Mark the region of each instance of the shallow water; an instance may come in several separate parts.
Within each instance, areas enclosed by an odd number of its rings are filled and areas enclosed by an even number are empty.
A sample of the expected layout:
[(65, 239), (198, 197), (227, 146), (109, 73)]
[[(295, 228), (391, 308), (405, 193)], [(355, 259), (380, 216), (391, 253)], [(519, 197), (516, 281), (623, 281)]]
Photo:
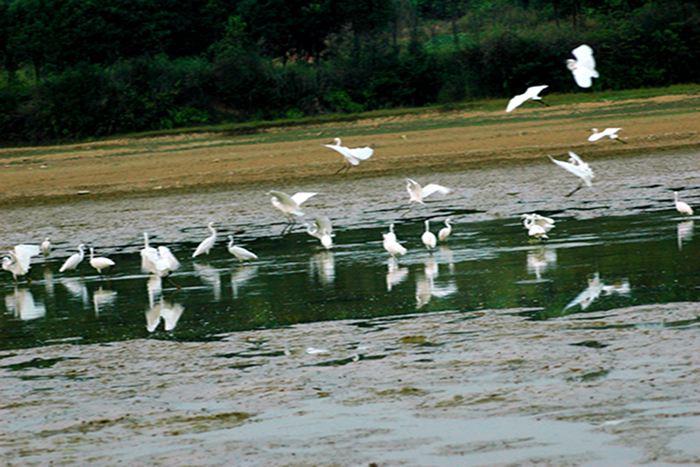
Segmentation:
[[(13, 284), (7, 275), (0, 285), (0, 371), (4, 406), (0, 448), (8, 456), (42, 463), (49, 459), (147, 462), (156, 457), (188, 463), (202, 458), (186, 450), (203, 445), (215, 462), (246, 452), (253, 463), (381, 462), (419, 464), (545, 461), (559, 463), (681, 462), (700, 461), (700, 454), (689, 441), (700, 434), (697, 363), (700, 345), (700, 242), (694, 236), (695, 220), (675, 214), (671, 189), (682, 189), (681, 198), (700, 206), (700, 170), (697, 153), (591, 161), (597, 176), (595, 187), (564, 198), (576, 182), (546, 163), (414, 177), (421, 182), (437, 182), (456, 188), (454, 193), (406, 211), (402, 177), (352, 179), (281, 189), (322, 193), (308, 202), (307, 213), (329, 215), (336, 227), (335, 248), (327, 252), (300, 228), (285, 237), (261, 185), (234, 192), (83, 202), (73, 205), (4, 210), (1, 236), (10, 244), (53, 236), (55, 254), (32, 265), (31, 283)], [(169, 279), (152, 279), (140, 272), (141, 231), (149, 230), (153, 244), (168, 244), (184, 265)], [(115, 260), (118, 266), (101, 278), (85, 262), (77, 273), (58, 274), (60, 264), (80, 240)], [(425, 217), (433, 219), (434, 232), (447, 214), (456, 222), (450, 240), (431, 254), (419, 243)], [(557, 219), (548, 243), (530, 243), (518, 215), (535, 211)], [(387, 259), (380, 236), (391, 221), (409, 253), (395, 262)], [(224, 237), (236, 231), (237, 241), (259, 254), (260, 261), (241, 265), (226, 252)], [(221, 239), (210, 255), (190, 260), (197, 242), (207, 236), (206, 221), (217, 221)], [(92, 433), (106, 448), (99, 456), (71, 433)], [(155, 435), (167, 438), (125, 453), (125, 440)]]

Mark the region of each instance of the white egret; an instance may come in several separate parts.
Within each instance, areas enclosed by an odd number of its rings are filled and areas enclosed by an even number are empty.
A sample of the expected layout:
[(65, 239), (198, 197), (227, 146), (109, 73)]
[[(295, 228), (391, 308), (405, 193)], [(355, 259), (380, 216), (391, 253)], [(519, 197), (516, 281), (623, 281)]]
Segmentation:
[(583, 44), (572, 51), (572, 53), (576, 59), (567, 59), (566, 62), (567, 68), (571, 71), (578, 86), (584, 88), (588, 88), (592, 86), (592, 78), (598, 78), (599, 74), (596, 70), (596, 65), (595, 60), (593, 57), (593, 50), (590, 46)]
[(318, 194), (314, 192), (298, 192), (291, 196), (281, 191), (272, 190), (267, 193), (271, 196), (271, 205), (283, 213), (287, 219), (290, 228), (296, 222), (296, 218), (304, 216), (304, 212), (301, 210), (300, 206), (310, 198)]
[(393, 223), (390, 227), (390, 233), (383, 233), (383, 247), (392, 257), (405, 255), (407, 251), (405, 247), (400, 244), (393, 230)]
[(415, 181), (407, 178), (407, 182), (406, 189), (409, 194), (411, 204), (412, 202), (424, 204), (423, 199), (430, 196), (435, 193), (446, 194), (450, 194), (451, 189), (440, 185), (431, 183), (423, 187)]
[(675, 206), (676, 210), (681, 214), (686, 215), (693, 215), (693, 210), (688, 204), (684, 202), (679, 200), (678, 193), (679, 192), (674, 192)]
[(41, 252), (44, 257), (48, 257), (50, 255), (51, 249), (51, 245), (50, 238), (48, 237), (47, 236), (41, 244), (40, 247)]
[(541, 224), (536, 222), (533, 217), (526, 217), (523, 222), (524, 227), (528, 230), (528, 235), (533, 238), (538, 239), (536, 240), (548, 239), (547, 232), (548, 230)]
[(15, 246), (13, 249), (8, 251), (8, 255), (2, 259), (2, 268), (12, 274), (15, 281), (17, 281), (18, 277), (26, 275), (30, 269), (31, 258), (40, 254), (40, 248), (35, 245), (20, 244)]
[(90, 258), (89, 263), (93, 268), (97, 270), (98, 274), (102, 274), (102, 270), (111, 267), (115, 266), (115, 262), (107, 257), (94, 257), (94, 248), (90, 246)]
[(611, 140), (617, 141), (621, 143), (626, 143), (626, 141), (619, 139), (618, 132), (623, 128), (606, 128), (602, 131), (600, 131), (596, 128), (591, 128), (592, 134), (588, 138), (588, 142), (595, 142), (602, 139), (607, 137)]
[(209, 221), (208, 228), (211, 233), (211, 235), (202, 241), (197, 247), (192, 256), (194, 258), (203, 254), (208, 254), (214, 245), (217, 237), (217, 231), (213, 228), (214, 223)]
[(334, 138), (334, 144), (325, 144), (324, 146), (337, 152), (343, 156), (346, 162), (336, 173), (337, 174), (344, 170), (348, 170), (353, 166), (359, 165), (361, 161), (364, 161), (368, 159), (373, 155), (374, 151), (371, 147), (367, 146), (368, 147), (349, 148), (342, 145), (340, 138)]
[(173, 254), (168, 247), (160, 246), (156, 249), (149, 245), (149, 238), (147, 232), (144, 232), (144, 248), (140, 250), (142, 261), (141, 267), (143, 272), (153, 274), (159, 277), (165, 277), (180, 267), (180, 263)]
[[(592, 179), (594, 178), (594, 174), (590, 166), (586, 163), (576, 154), (570, 151), (568, 153), (570, 158), (568, 162), (557, 160), (549, 156), (550, 160), (560, 167), (578, 177), (590, 188), (592, 185)], [(572, 195), (577, 191), (583, 187), (582, 183), (575, 189), (566, 195), (568, 197)]]
[(553, 219), (540, 215), (536, 213), (530, 214), (524, 214), (520, 216), (523, 220), (523, 226), (527, 229), (529, 229), (531, 224), (536, 224), (543, 228), (545, 232), (549, 232), (551, 230), (555, 227), (555, 222)]
[(452, 229), (451, 218), (446, 218), (444, 222), (445, 227), (441, 228), (438, 234), (438, 238), (441, 242), (445, 242), (452, 232)]
[(320, 240), (324, 248), (329, 249), (333, 247), (333, 242), (332, 237), (334, 236), (332, 224), (329, 218), (325, 216), (320, 216), (315, 219), (313, 224), (307, 225), (307, 233), (312, 236)]
[(425, 223), (425, 230), (421, 237), (421, 241), (426, 247), (430, 251), (436, 247), (437, 239), (435, 235), (429, 230), (429, 220), (425, 220), (424, 225)]
[(235, 257), (240, 261), (245, 261), (258, 259), (258, 256), (252, 252), (242, 247), (238, 246), (234, 246), (234, 240), (232, 235), (229, 235), (228, 238), (229, 239), (228, 248), (229, 253)]
[(539, 95), (542, 91), (548, 87), (548, 85), (531, 86), (522, 94), (517, 95), (512, 98), (508, 103), (506, 110), (506, 112), (511, 112), (518, 107), (528, 100), (532, 100), (540, 103), (546, 106), (547, 104), (543, 102), (541, 97)]
[(84, 251), (85, 245), (81, 243), (78, 247), (78, 252), (70, 256), (63, 264), (59, 270), (59, 272), (63, 272), (76, 269), (83, 260), (84, 258)]

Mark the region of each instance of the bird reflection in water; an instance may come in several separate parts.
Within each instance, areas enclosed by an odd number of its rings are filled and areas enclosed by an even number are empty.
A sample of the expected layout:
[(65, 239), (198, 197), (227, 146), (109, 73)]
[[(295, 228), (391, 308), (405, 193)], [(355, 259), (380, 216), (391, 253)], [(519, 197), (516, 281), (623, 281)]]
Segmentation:
[(394, 287), (405, 280), (409, 272), (407, 267), (399, 267), (398, 261), (394, 257), (390, 257), (387, 262), (387, 267), (386, 282), (387, 290), (389, 293), (392, 289)]
[(623, 295), (628, 295), (631, 291), (630, 285), (628, 279), (623, 279), (618, 283), (611, 285), (606, 285), (600, 280), (599, 273), (595, 273), (593, 277), (588, 280), (588, 287), (584, 290), (565, 306), (564, 311), (580, 305), (580, 311), (585, 311), (590, 305), (602, 295), (610, 295), (614, 294)]
[(528, 251), (526, 260), (527, 262), (527, 270), (529, 274), (535, 274), (537, 282), (542, 280), (541, 276), (546, 270), (555, 267), (557, 260), (557, 254), (555, 249), (549, 248), (543, 246), (536, 249)]
[(678, 251), (682, 250), (683, 242), (687, 242), (691, 241), (693, 236), (694, 222), (693, 220), (687, 220), (677, 224), (677, 239)]
[(195, 273), (202, 281), (211, 287), (214, 297), (217, 302), (221, 300), (222, 283), (219, 270), (209, 265), (198, 263), (193, 264)]
[(170, 302), (165, 300), (162, 294), (162, 285), (161, 278), (156, 276), (151, 276), (147, 283), (147, 289), (149, 304), (149, 309), (145, 312), (146, 322), (146, 327), (149, 332), (154, 332), (158, 327), (162, 318), (164, 325), (164, 331), (170, 331), (174, 330), (180, 318), (184, 311), (184, 307), (179, 304)]
[(79, 299), (86, 307), (89, 303), (89, 297), (88, 290), (83, 280), (78, 278), (70, 278), (66, 277), (61, 279), (61, 283), (64, 287), (74, 298)]
[(118, 292), (111, 290), (104, 290), (101, 285), (97, 290), (93, 292), (93, 308), (96, 316), (99, 315), (100, 311), (104, 308), (112, 305), (116, 298)]
[(333, 285), (335, 278), (335, 265), (333, 253), (329, 251), (320, 251), (312, 256), (310, 259), (310, 266), (311, 274), (317, 276), (320, 282), (324, 285)]
[(233, 296), (234, 299), (238, 298), (239, 292), (239, 287), (243, 286), (247, 282), (256, 276), (258, 271), (258, 266), (252, 265), (243, 265), (231, 271), (231, 281)]
[(25, 321), (32, 320), (44, 317), (46, 314), (46, 307), (41, 303), (35, 302), (33, 295), (29, 289), (15, 287), (13, 293), (7, 294), (5, 297), (5, 305), (7, 310), (13, 313), (16, 318)]
[(433, 256), (431, 256), (425, 259), (423, 273), (416, 278), (416, 308), (419, 309), (428, 304), (433, 297), (439, 298), (443, 298), (456, 293), (458, 289), (453, 280), (443, 285), (436, 285), (435, 280), (439, 274), (439, 267)]

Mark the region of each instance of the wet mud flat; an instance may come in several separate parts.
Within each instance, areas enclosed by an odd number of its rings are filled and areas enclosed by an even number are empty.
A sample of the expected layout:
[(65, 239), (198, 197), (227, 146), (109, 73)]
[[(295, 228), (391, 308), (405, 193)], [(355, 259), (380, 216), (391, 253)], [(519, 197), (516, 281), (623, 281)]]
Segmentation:
[(434, 313), (388, 318), (326, 322), (216, 336), (221, 340), (209, 342), (174, 342), (152, 339), (79, 346), (59, 345), (0, 353), (1, 403), (0, 450), (4, 464), (16, 465), (56, 463), (103, 464), (177, 464), (353, 465), (373, 462), (395, 465), (507, 464), (528, 462), (564, 465), (700, 463), (700, 351), (700, 303), (673, 303), (580, 314), (546, 321), (531, 320), (533, 309), (516, 309)]

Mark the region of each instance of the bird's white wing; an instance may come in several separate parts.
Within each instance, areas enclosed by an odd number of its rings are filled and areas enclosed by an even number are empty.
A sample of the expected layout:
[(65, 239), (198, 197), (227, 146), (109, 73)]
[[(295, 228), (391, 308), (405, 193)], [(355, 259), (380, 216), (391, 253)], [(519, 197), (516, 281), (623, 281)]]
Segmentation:
[(316, 218), (316, 223), (318, 227), (318, 231), (323, 234), (331, 235), (333, 230), (332, 224), (329, 218), (325, 216), (321, 216)]
[(235, 246), (231, 248), (231, 252), (238, 258), (249, 259), (258, 259), (258, 256), (252, 252), (242, 247), (236, 246)]
[(180, 263), (168, 247), (162, 246), (158, 246), (158, 252), (161, 258), (161, 259), (165, 261), (170, 271), (175, 271), (180, 267)]
[(511, 98), (507, 105), (506, 112), (511, 112), (516, 108), (518, 107), (528, 99), (528, 98), (525, 94), (521, 94), (515, 96)]
[(615, 135), (623, 128), (606, 128), (603, 132), (604, 135), (611, 136)]
[(362, 147), (360, 148), (353, 148), (348, 150), (351, 156), (361, 161), (367, 160), (373, 155), (374, 151), (371, 147)]
[(28, 271), (30, 263), (31, 257), (36, 256), (40, 254), (40, 250), (39, 246), (33, 245), (20, 244), (14, 247), (14, 252), (15, 256), (21, 267), (23, 271)]
[(585, 165), (584, 161), (575, 153), (571, 151), (568, 151), (568, 153), (571, 159), (575, 161), (578, 164), (583, 166), (584, 165)]
[(605, 136), (604, 133), (605, 132), (595, 132), (591, 134), (588, 139), (589, 142), (594, 142), (599, 140)]
[(431, 183), (422, 188), (422, 196), (427, 197), (437, 192), (441, 194), (448, 194), (452, 191), (449, 188), (436, 184)]
[(162, 302), (160, 310), (160, 316), (164, 322), (164, 331), (172, 331), (176, 326), (181, 316), (184, 311), (184, 307), (182, 305), (178, 304), (171, 305), (166, 302)]
[(597, 72), (588, 69), (583, 67), (580, 67), (573, 70), (572, 71), (573, 76), (578, 86), (584, 88), (588, 88), (592, 86), (592, 78), (598, 76)]
[(312, 197), (318, 194), (319, 193), (311, 192), (298, 192), (291, 196), (291, 198), (296, 204), (300, 206), (303, 203)]
[(580, 167), (571, 163), (554, 159), (550, 155), (550, 159), (557, 165), (571, 173), (584, 180), (588, 186), (591, 186), (590, 183), (591, 172), (590, 169)]
[(593, 49), (589, 46), (584, 44), (572, 50), (572, 54), (576, 57), (577, 61), (577, 66), (586, 68), (597, 75), (595, 71), (596, 64), (593, 55)]
[(539, 99), (539, 95), (542, 91), (548, 87), (548, 85), (538, 85), (540, 86), (535, 86), (529, 87), (526, 91), (525, 95), (529, 98), (534, 99), (536, 98)]

